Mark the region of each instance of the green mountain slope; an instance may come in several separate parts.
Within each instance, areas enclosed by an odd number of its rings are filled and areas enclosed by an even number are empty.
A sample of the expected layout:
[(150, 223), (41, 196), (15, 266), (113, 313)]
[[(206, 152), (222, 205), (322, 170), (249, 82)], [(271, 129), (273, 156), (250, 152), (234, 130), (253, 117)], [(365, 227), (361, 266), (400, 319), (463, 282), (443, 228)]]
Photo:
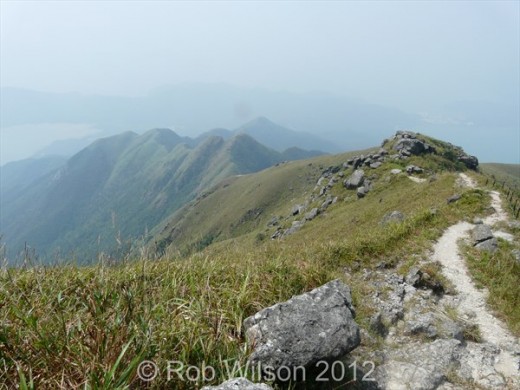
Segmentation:
[(520, 164), (511, 164), (489, 163), (485, 163), (480, 165), (481, 170), (486, 174), (495, 178), (499, 183), (504, 183), (513, 189), (516, 189), (516, 191), (520, 192)]
[[(215, 186), (181, 209), (154, 230), (151, 243), (162, 253), (169, 248), (183, 252), (201, 249), (211, 243), (248, 234), (251, 239), (262, 240), (271, 237), (279, 229), (289, 229), (293, 221), (302, 220), (303, 215), (315, 208), (319, 209), (324, 202), (333, 198), (338, 198), (331, 209), (339, 208), (339, 204), (349, 208), (348, 214), (352, 213), (357, 214), (358, 203), (356, 191), (345, 189), (342, 183), (353, 171), (352, 166), (347, 167), (343, 164), (356, 155), (367, 155), (377, 153), (377, 148), (366, 150), (279, 164), (256, 174), (229, 178)], [(403, 181), (403, 193), (411, 192), (417, 184), (406, 178), (406, 174), (396, 175), (390, 174), (391, 169), (400, 169), (405, 173), (407, 165), (418, 165), (424, 169), (420, 181), (437, 172), (467, 169), (456, 157), (463, 154), (460, 148), (425, 136), (418, 136), (423, 140), (435, 148), (435, 152), (412, 156), (405, 159), (389, 158), (387, 162), (376, 168), (364, 166), (366, 176), (371, 178), (373, 188), (362, 201), (375, 203), (376, 208), (382, 213), (391, 211), (391, 207), (397, 207), (402, 198), (391, 194), (395, 181)], [(323, 174), (326, 184), (334, 176), (335, 184), (321, 196), (319, 192), (323, 185), (316, 185)], [(394, 141), (387, 141), (385, 147), (388, 153), (393, 153)], [(295, 216), (292, 215), (292, 209), (299, 205), (304, 209)], [(394, 198), (394, 206), (383, 203), (389, 198)], [(429, 187), (420, 187), (419, 189), (430, 191)], [(383, 194), (374, 200), (376, 194)], [(386, 188), (390, 188), (389, 193), (385, 193)], [(406, 204), (400, 207), (407, 210)]]
[[(238, 134), (226, 140), (217, 136), (210, 136), (197, 141), (180, 137), (169, 129), (154, 129), (140, 135), (130, 132), (97, 141), (69, 159), (61, 169), (41, 176), (17, 196), (1, 198), (1, 227), (12, 258), (23, 249), (26, 243), (46, 260), (59, 257), (86, 262), (95, 260), (97, 255), (103, 252), (109, 257), (120, 256), (128, 251), (136, 238), (144, 236), (163, 219), (178, 209), (204, 189), (213, 186), (228, 176), (255, 172), (287, 159), (287, 154), (277, 152), (262, 145), (248, 135)], [(300, 158), (313, 155), (313, 152), (291, 151), (291, 156)]]
[[(344, 188), (343, 181), (353, 173), (354, 157), (381, 154), (379, 148), (351, 153), (280, 164), (256, 173), (230, 177), (207, 190), (164, 222), (157, 230), (147, 249), (139, 253), (137, 261), (119, 263), (111, 267), (103, 263), (86, 267), (71, 266), (42, 268), (34, 272), (21, 269), (0, 273), (0, 300), (6, 303), (0, 307), (0, 319), (5, 324), (2, 335), (7, 364), (6, 381), (11, 388), (19, 383), (20, 372), (34, 380), (39, 388), (52, 388), (57, 378), (70, 378), (69, 387), (88, 385), (109, 388), (117, 386), (188, 389), (221, 382), (227, 376), (222, 361), (244, 366), (251, 351), (245, 340), (243, 320), (259, 310), (338, 278), (350, 286), (356, 312), (356, 321), (363, 329), (363, 344), (350, 355), (359, 361), (367, 360), (367, 351), (377, 354), (389, 347), (369, 324), (382, 307), (374, 298), (391, 299), (393, 291), (385, 281), (386, 276), (401, 280), (414, 265), (427, 272), (429, 283), (451, 289), (436, 264), (428, 261), (428, 251), (445, 228), (461, 220), (489, 214), (489, 198), (484, 190), (467, 188), (459, 184), (459, 172), (464, 171), (470, 177), (483, 183), (487, 179), (475, 171), (469, 171), (459, 162), (460, 150), (439, 141), (419, 136), (436, 150), (404, 158), (394, 158), (397, 140), (388, 140), (384, 146), (389, 155), (380, 166), (361, 165), (371, 185), (369, 192), (358, 198), (356, 190)], [(171, 381), (159, 374), (151, 386), (138, 378), (137, 365), (144, 360), (152, 360), (161, 366), (172, 357), (198, 367), (202, 362), (217, 368), (216, 377), (207, 382), (188, 383), (174, 376)], [(320, 206), (329, 197), (338, 199), (297, 231), (277, 239), (268, 239), (280, 229), (284, 231), (303, 218), (310, 209)], [(217, 138), (207, 139), (204, 149), (221, 151), (234, 145)], [(410, 164), (423, 168), (423, 173), (391, 173), (395, 169), (405, 170)], [(401, 211), (403, 219), (388, 223), (382, 223), (391, 211)], [(189, 161), (207, 162), (202, 156), (189, 154), (178, 167)], [(233, 153), (222, 152), (216, 162), (232, 161)], [(438, 301), (434, 294), (417, 288), (429, 301)], [(420, 334), (413, 339), (413, 343), (429, 342)], [(461, 194), (456, 202), (445, 201), (455, 193)], [(294, 214), (296, 205), (304, 205), (307, 210)], [(196, 252), (184, 256), (183, 248)], [(327, 187), (333, 177), (342, 178)], [(153, 249), (158, 249), (162, 256), (154, 256)], [(420, 298), (419, 305), (425, 304), (426, 299)], [(108, 366), (114, 375), (106, 375)]]

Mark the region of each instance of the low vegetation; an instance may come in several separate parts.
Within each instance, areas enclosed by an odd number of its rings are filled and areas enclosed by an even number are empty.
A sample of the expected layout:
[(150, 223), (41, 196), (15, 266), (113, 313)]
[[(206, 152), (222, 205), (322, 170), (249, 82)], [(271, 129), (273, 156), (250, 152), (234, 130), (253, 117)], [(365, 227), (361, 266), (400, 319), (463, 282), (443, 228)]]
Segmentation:
[[(311, 191), (322, 169), (338, 163), (345, 156), (329, 156), (306, 162), (296, 162), (272, 168), (257, 175), (231, 179), (196, 201), (208, 210), (204, 223), (193, 225), (199, 240), (214, 235), (196, 249), (186, 237), (184, 249), (166, 242), (158, 259), (147, 245), (139, 256), (134, 253), (125, 261), (108, 266), (105, 262), (83, 267), (72, 264), (58, 267), (37, 265), (18, 269), (3, 267), (0, 272), (0, 382), (10, 387), (49, 389), (62, 388), (195, 388), (229, 378), (226, 367), (244, 367), (249, 351), (245, 345), (242, 323), (245, 318), (265, 307), (321, 285), (334, 278), (341, 278), (351, 286), (359, 325), (366, 327), (374, 311), (365, 298), (373, 289), (363, 278), (363, 269), (379, 267), (397, 268), (402, 272), (414, 265), (446, 227), (459, 220), (485, 214), (490, 199), (483, 191), (458, 188), (452, 166), (449, 162), (435, 170), (428, 157), (413, 157), (415, 164), (432, 166), (424, 175), (429, 180), (424, 183), (414, 183), (404, 175), (390, 175), (389, 170), (398, 164), (386, 164), (372, 171), (377, 177), (375, 188), (363, 199), (356, 200), (354, 193), (339, 186), (333, 190), (339, 200), (298, 232), (281, 240), (268, 240), (274, 229), (265, 225), (273, 215), (282, 217), (281, 223), (289, 225), (295, 217), (290, 216), (291, 207)], [(497, 282), (496, 298), (516, 332), (520, 319), (511, 302), (518, 302), (518, 269), (506, 255), (507, 248), (502, 243), (499, 253), (493, 259), (472, 257), (470, 264), (487, 264), (481, 270), (483, 279), (495, 274), (504, 274)], [(182, 380), (176, 373), (168, 379), (168, 362), (173, 360), (200, 367), (204, 364), (217, 368), (216, 377), (207, 383)], [(226, 205), (211, 212), (211, 200), (221, 200), (231, 193), (238, 195), (254, 181), (259, 185), (247, 201), (241, 198), (228, 198)], [(147, 384), (137, 374), (138, 365), (144, 360), (152, 360), (159, 368), (158, 376)], [(279, 186), (286, 183), (280, 197), (258, 188), (269, 183), (270, 175)], [(382, 225), (384, 215), (397, 209), (405, 215), (404, 221)], [(264, 210), (258, 218), (241, 219), (246, 203)], [(437, 265), (433, 264), (424, 269), (433, 279), (442, 281)], [(457, 204), (448, 204), (445, 200), (456, 192), (463, 194)], [(212, 230), (218, 220), (227, 230), (219, 232)], [(195, 209), (186, 214), (193, 224), (197, 221)], [(499, 286), (503, 281), (513, 288)]]

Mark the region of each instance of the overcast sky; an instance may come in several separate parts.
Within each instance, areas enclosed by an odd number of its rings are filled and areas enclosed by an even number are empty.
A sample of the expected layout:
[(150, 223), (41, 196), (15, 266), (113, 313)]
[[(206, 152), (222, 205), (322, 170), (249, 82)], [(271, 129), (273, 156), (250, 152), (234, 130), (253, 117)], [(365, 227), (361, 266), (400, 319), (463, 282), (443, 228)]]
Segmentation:
[(408, 112), (433, 112), (447, 102), (471, 100), (518, 105), (520, 97), (520, 1), (498, 1), (312, 2), (259, 2), (75, 1), (1, 1), (1, 44), (0, 81), (2, 86), (19, 87), (45, 91), (127, 95), (142, 95), (159, 86), (188, 82), (223, 82), (235, 85), (301, 92), (317, 90), (364, 99), (371, 102), (393, 106)]

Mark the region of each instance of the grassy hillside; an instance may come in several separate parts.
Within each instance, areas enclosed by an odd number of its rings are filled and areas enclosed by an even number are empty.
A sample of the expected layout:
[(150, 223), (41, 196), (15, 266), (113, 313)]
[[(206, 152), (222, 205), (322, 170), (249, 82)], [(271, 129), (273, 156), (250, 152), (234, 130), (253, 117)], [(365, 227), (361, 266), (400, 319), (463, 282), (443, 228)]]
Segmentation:
[(482, 172), (496, 179), (500, 183), (504, 183), (508, 186), (515, 189), (520, 193), (520, 164), (511, 164), (489, 163), (480, 164), (480, 168)]
[[(180, 137), (169, 129), (155, 129), (140, 135), (130, 132), (97, 141), (71, 158), (57, 171), (51, 172), (26, 185), (22, 193), (16, 186), (11, 192), (2, 192), (1, 205), (1, 231), (8, 246), (10, 259), (14, 261), (26, 245), (34, 249), (44, 262), (74, 259), (84, 263), (95, 261), (100, 254), (113, 259), (119, 259), (127, 253), (135, 240), (144, 236), (166, 216), (170, 215), (205, 189), (232, 175), (255, 172), (287, 159), (288, 154), (269, 149), (245, 134), (240, 134), (225, 140), (221, 137), (211, 136), (195, 141)], [(300, 151), (296, 157), (300, 158), (315, 154), (311, 152)]]
[[(458, 220), (486, 214), (489, 198), (483, 191), (460, 188), (457, 183), (457, 164), (449, 158), (429, 155), (384, 164), (368, 172), (373, 178), (373, 189), (359, 201), (354, 192), (337, 185), (330, 190), (339, 200), (296, 233), (277, 240), (267, 238), (275, 228), (266, 224), (274, 216), (279, 216), (281, 226), (290, 226), (293, 220), (302, 216), (292, 216), (292, 206), (309, 199), (322, 172), (343, 162), (352, 155), (338, 155), (279, 165), (255, 174), (229, 178), (198, 199), (163, 226), (162, 239), (175, 239), (165, 249), (163, 257), (156, 260), (151, 247), (144, 247), (136, 260), (111, 266), (103, 264), (85, 267), (70, 266), (21, 269), (1, 269), (0, 277), (0, 357), (5, 363), (5, 374), (0, 379), (10, 387), (24, 380), (32, 380), (40, 388), (72, 387), (86, 384), (95, 388), (142, 387), (146, 385), (137, 378), (136, 367), (143, 359), (152, 359), (160, 368), (160, 373), (148, 388), (192, 388), (208, 383), (191, 383), (175, 378), (168, 380), (166, 371), (168, 359), (199, 366), (203, 362), (219, 369), (213, 384), (227, 376), (222, 363), (226, 358), (243, 365), (250, 351), (245, 347), (242, 320), (262, 308), (318, 286), (334, 278), (340, 278), (351, 286), (359, 324), (366, 329), (370, 317), (376, 310), (365, 297), (374, 293), (374, 287), (365, 281), (365, 271), (381, 267), (404, 273), (422, 257), (444, 228)], [(410, 180), (406, 174), (390, 174), (392, 168), (402, 168), (411, 163), (425, 167), (421, 184)], [(191, 247), (209, 234), (216, 235), (189, 256), (178, 252), (178, 242)], [(402, 222), (381, 224), (383, 217), (392, 210), (400, 210), (406, 216)], [(449, 204), (446, 199), (455, 193), (463, 195), (458, 202)], [(434, 279), (444, 283), (440, 274), (429, 271)]]

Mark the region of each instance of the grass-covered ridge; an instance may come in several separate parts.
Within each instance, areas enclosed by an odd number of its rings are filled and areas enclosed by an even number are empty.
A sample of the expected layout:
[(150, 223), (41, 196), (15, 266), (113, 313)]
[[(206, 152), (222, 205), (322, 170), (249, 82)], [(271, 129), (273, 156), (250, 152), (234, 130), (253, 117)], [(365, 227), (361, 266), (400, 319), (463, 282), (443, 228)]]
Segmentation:
[[(212, 384), (228, 378), (223, 361), (229, 359), (243, 366), (249, 353), (242, 330), (242, 320), (263, 308), (309, 290), (336, 278), (344, 280), (351, 288), (359, 324), (367, 330), (370, 317), (377, 310), (366, 297), (374, 293), (374, 287), (365, 278), (365, 270), (383, 266), (403, 274), (423, 256), (446, 227), (460, 220), (488, 214), (489, 197), (485, 191), (460, 187), (457, 170), (464, 169), (449, 153), (449, 145), (427, 138), (441, 153), (388, 161), (376, 169), (364, 168), (373, 181), (373, 188), (362, 200), (338, 183), (329, 191), (339, 200), (297, 232), (280, 240), (268, 239), (275, 228), (267, 224), (274, 215), (284, 229), (301, 216), (291, 214), (292, 207), (308, 199), (324, 170), (340, 165), (347, 178), (353, 169), (341, 166), (348, 158), (366, 151), (281, 164), (258, 173), (228, 178), (202, 195), (171, 220), (166, 221), (156, 239), (174, 238), (159, 249), (156, 243), (139, 244), (126, 261), (109, 265), (103, 262), (89, 266), (35, 267), (23, 269), (1, 268), (0, 276), (0, 383), (11, 387), (32, 381), (37, 388), (138, 388), (147, 385), (137, 377), (137, 364), (146, 359), (154, 361), (161, 370), (157, 378), (147, 386), (154, 388), (189, 389), (210, 383), (194, 383), (167, 377), (167, 361), (174, 360), (199, 367), (204, 363), (220, 369)], [(405, 174), (391, 174), (393, 168), (405, 169), (409, 163), (425, 168), (419, 176), (425, 182), (415, 183)], [(404, 222), (381, 224), (384, 215), (397, 209), (405, 215)], [(448, 203), (446, 199), (456, 193), (462, 196), (456, 203)], [(433, 263), (428, 271), (432, 276), (439, 273)], [(486, 178), (471, 171), (472, 176), (484, 183)]]

